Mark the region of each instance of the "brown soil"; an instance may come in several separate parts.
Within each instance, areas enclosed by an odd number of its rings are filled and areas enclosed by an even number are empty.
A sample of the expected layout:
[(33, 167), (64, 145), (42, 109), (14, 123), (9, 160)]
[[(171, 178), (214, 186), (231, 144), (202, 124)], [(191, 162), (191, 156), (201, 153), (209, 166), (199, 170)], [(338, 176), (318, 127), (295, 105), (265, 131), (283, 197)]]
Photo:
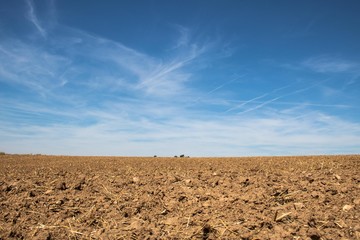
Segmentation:
[(144, 158), (38, 156), (34, 155), (0, 155), (0, 239), (313, 239), (360, 239), (360, 156), (269, 157), (247, 158)]

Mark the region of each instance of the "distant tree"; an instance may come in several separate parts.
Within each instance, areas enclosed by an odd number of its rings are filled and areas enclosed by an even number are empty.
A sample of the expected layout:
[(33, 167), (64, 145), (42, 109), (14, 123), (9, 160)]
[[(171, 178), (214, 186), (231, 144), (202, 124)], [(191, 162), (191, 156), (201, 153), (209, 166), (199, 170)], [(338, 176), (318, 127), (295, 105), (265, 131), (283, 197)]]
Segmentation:
[(0, 155), (5, 155), (7, 153), (3, 152), (0, 152)]
[(186, 156), (183, 154), (179, 156), (182, 158)]

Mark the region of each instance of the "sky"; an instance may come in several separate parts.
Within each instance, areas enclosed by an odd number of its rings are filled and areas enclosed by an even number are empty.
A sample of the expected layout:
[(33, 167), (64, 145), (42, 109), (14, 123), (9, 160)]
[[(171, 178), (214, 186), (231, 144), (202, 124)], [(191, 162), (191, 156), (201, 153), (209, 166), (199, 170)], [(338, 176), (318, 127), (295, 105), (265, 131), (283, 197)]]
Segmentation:
[(181, 1), (169, 0), (108, 0), (104, 1), (86, 0), (15, 0), (0, 2), (0, 151), (8, 153), (24, 153), (61, 155), (166, 156), (180, 155), (217, 157), (224, 156), (301, 155), (334, 154), (360, 154), (360, 2), (356, 0), (309, 0), (299, 1), (277, 0), (190, 0)]

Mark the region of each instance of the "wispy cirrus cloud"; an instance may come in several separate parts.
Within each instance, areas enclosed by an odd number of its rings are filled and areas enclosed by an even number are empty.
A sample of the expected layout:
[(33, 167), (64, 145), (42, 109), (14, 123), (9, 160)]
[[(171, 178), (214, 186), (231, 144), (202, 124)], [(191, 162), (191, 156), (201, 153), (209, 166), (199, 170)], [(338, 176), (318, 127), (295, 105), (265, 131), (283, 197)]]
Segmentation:
[(176, 42), (172, 48), (170, 49), (172, 50), (180, 48), (186, 46), (190, 43), (190, 32), (189, 28), (187, 28), (183, 26), (176, 24), (177, 25), (172, 25), (178, 32), (179, 33), (179, 37), (177, 38)]
[[(9, 81), (30, 87), (38, 91), (61, 85), (61, 86), (74, 84), (96, 88), (110, 87), (121, 88), (128, 91), (140, 91), (151, 96), (165, 96), (177, 95), (184, 89), (184, 85), (191, 75), (184, 68), (208, 49), (204, 46), (199, 46), (195, 44), (177, 53), (171, 58), (166, 60), (152, 57), (123, 45), (123, 44), (109, 40), (74, 29), (65, 28), (61, 29), (63, 34), (59, 39), (50, 39), (45, 47), (16, 40), (0, 42), (0, 58), (5, 65), (0, 72), (3, 76), (2, 81)], [(57, 49), (57, 53), (49, 52), (48, 48)]]
[(6, 82), (10, 84), (17, 84), (28, 88), (38, 92), (41, 96), (51, 89), (61, 85), (58, 78), (70, 63), (71, 61), (67, 57), (53, 54), (41, 47), (28, 44), (16, 39), (12, 39), (10, 40), (0, 41), (0, 59), (2, 63), (0, 70), (0, 82)]
[(190, 47), (191, 48), (185, 50), (178, 56), (171, 60), (167, 62), (162, 61), (155, 66), (153, 70), (139, 76), (139, 81), (136, 88), (140, 89), (144, 89), (146, 93), (158, 95), (176, 95), (183, 90), (183, 85), (191, 76), (190, 72), (183, 71), (184, 68), (194, 60), (198, 58), (207, 50), (207, 46), (199, 46), (195, 44)]
[[(225, 112), (228, 112), (241, 108), (250, 103), (255, 102), (258, 100), (275, 93), (279, 91), (283, 90), (291, 86), (289, 85), (288, 85), (275, 89), (272, 91), (253, 98), (249, 100), (241, 102), (241, 103), (226, 110)], [(266, 105), (277, 100), (282, 97), (277, 97), (273, 99), (265, 102), (263, 102), (257, 106), (253, 108), (244, 111), (246, 112), (243, 113), (255, 110), (261, 108), (261, 107)]]
[(30, 42), (18, 40), (1, 41), (0, 58), (7, 66), (1, 66), (0, 73), (3, 78), (0, 81), (16, 83), (32, 89), (43, 95), (51, 89), (58, 86), (64, 87), (69, 86), (82, 86), (93, 90), (110, 88), (124, 91), (141, 92), (146, 95), (156, 97), (177, 95), (182, 92), (187, 91), (184, 86), (191, 76), (191, 72), (184, 70), (193, 60), (197, 59), (208, 50), (208, 45), (195, 42), (190, 43), (190, 36), (189, 29), (176, 24), (176, 28), (180, 34), (176, 48), (172, 49), (167, 58), (154, 57), (128, 47), (121, 43), (114, 41), (70, 27), (64, 26), (54, 20), (56, 14), (54, 1), (50, 1), (50, 20), (57, 26), (52, 26), (52, 38), (48, 37), (47, 30), (36, 14), (36, 6), (32, 0), (26, 0), (27, 8), (27, 18), (35, 27), (45, 40), (40, 44), (35, 41)]
[[(59, 123), (48, 126), (30, 124), (31, 128), (27, 125), (20, 124), (15, 132), (9, 123), (0, 126), (1, 136), (6, 136), (7, 140), (3, 145), (10, 151), (16, 146), (15, 141), (23, 146), (22, 152), (39, 152), (52, 154), (121, 155), (152, 155), (169, 156), (180, 153), (184, 153), (194, 156), (223, 156), (256, 155), (260, 153), (265, 155), (304, 154), (319, 154), (325, 151), (329, 153), (356, 153), (360, 134), (360, 126), (356, 124), (319, 112), (308, 113), (300, 118), (294, 117), (294, 112), (273, 116), (253, 116), (249, 117), (241, 116), (218, 116), (210, 119), (200, 113), (192, 112), (192, 118), (188, 117), (188, 112), (175, 107), (151, 103), (137, 102), (127, 102), (125, 105), (113, 103), (106, 108), (94, 110), (86, 109), (82, 112), (73, 111), (74, 115), (91, 116), (97, 119), (95, 124), (86, 125)], [(296, 109), (295, 117), (299, 115), (299, 109)], [(154, 121), (156, 117), (167, 118)], [(124, 115), (124, 107), (129, 108)], [(157, 115), (155, 109), (160, 112)], [(51, 139), (50, 143), (47, 139)]]
[(312, 70), (316, 72), (323, 73), (336, 73), (360, 71), (360, 64), (355, 62), (350, 61), (338, 58), (322, 56), (317, 56), (319, 57), (314, 57), (307, 59), (301, 63), (303, 66)]
[[(283, 95), (277, 96), (271, 99), (261, 103), (253, 107), (247, 109), (243, 111), (238, 113), (238, 114), (242, 114), (254, 111), (255, 110), (259, 109), (265, 106), (275, 102), (280, 99), (304, 92), (309, 90), (313, 88), (321, 85), (329, 80), (330, 79), (326, 79), (321, 81), (320, 81), (313, 84), (309, 86), (302, 88), (297, 89), (290, 92), (285, 93), (281, 94)], [(270, 92), (273, 93), (280, 91), (289, 87), (289, 85), (274, 90), (274, 91)]]
[[(74, 47), (69, 49), (73, 54), (81, 56), (85, 55), (96, 61), (101, 61), (101, 63), (106, 64), (106, 68), (116, 67), (113, 72), (126, 77), (133, 91), (142, 91), (146, 94), (152, 96), (166, 96), (177, 95), (183, 91), (186, 83), (192, 75), (186, 68), (193, 62), (201, 59), (203, 54), (211, 50), (211, 43), (202, 43), (194, 42), (188, 46), (184, 46), (180, 49), (173, 50), (166, 59), (154, 57), (130, 48), (120, 43), (74, 29), (70, 29), (72, 37), (67, 40)], [(75, 35), (77, 40), (73, 41)]]
[(47, 34), (46, 30), (43, 27), (40, 22), (36, 14), (34, 4), (32, 0), (26, 0), (26, 2), (28, 6), (28, 11), (27, 15), (30, 21), (35, 27), (39, 33), (40, 33), (42, 37), (46, 38)]

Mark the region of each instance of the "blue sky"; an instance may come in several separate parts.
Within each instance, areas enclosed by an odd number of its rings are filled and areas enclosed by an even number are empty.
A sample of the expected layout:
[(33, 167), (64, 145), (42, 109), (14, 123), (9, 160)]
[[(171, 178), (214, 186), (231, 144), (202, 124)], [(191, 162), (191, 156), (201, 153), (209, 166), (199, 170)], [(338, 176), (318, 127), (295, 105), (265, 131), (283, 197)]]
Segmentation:
[(63, 0), (59, 1), (14, 0), (0, 2), (0, 150), (10, 153), (32, 153), (78, 155), (169, 156), (183, 154), (194, 156), (306, 155), (311, 154), (360, 154), (360, 1), (325, 0), (285, 1), (120, 1)]

